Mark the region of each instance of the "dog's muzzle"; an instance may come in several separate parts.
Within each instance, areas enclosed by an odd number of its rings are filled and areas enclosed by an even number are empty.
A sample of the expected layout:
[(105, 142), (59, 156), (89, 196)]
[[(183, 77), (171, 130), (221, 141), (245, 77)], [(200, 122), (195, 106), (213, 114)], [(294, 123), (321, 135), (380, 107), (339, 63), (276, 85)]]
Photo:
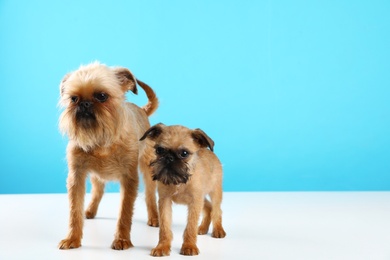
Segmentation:
[(76, 119), (77, 121), (88, 120), (95, 120), (96, 118), (94, 112), (93, 106), (93, 102), (89, 101), (81, 101), (78, 106), (77, 108), (76, 115)]
[(149, 165), (153, 167), (152, 176), (153, 181), (159, 181), (165, 185), (171, 185), (185, 184), (190, 178), (191, 174), (189, 173), (190, 171), (188, 164), (178, 158), (172, 153), (168, 153), (163, 156), (159, 157), (156, 161), (154, 161)]

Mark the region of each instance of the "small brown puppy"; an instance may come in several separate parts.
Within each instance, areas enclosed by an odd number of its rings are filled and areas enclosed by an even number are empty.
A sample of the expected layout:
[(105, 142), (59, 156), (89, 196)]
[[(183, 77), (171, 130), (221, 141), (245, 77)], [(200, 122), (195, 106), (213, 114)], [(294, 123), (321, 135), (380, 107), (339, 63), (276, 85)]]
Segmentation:
[[(150, 165), (149, 172), (153, 180), (157, 181), (160, 230), (158, 245), (151, 252), (151, 256), (165, 256), (170, 254), (172, 235), (171, 229), (172, 215), (172, 202), (188, 205), (188, 218), (183, 237), (183, 243), (180, 253), (184, 255), (199, 255), (199, 250), (196, 244), (198, 234), (207, 234), (211, 221), (213, 225), (212, 237), (223, 238), (226, 234), (222, 226), (222, 213), (221, 209), (222, 195), (222, 165), (213, 151), (214, 141), (199, 129), (191, 130), (182, 126), (166, 126), (162, 124), (157, 124), (146, 131), (140, 140), (146, 140), (145, 150), (141, 151), (141, 161)], [(198, 222), (202, 209), (204, 217), (199, 227)], [(210, 196), (211, 202), (205, 197)]]
[[(83, 223), (84, 197), (86, 190), (86, 177), (90, 174), (92, 186), (92, 199), (85, 213), (87, 218), (94, 218), (104, 192), (105, 182), (113, 180), (120, 182), (121, 204), (116, 234), (111, 247), (118, 250), (126, 249), (132, 246), (130, 235), (134, 202), (137, 196), (138, 180), (139, 139), (150, 126), (147, 118), (158, 108), (158, 100), (153, 90), (143, 82), (136, 80), (132, 73), (126, 68), (111, 68), (99, 63), (95, 62), (66, 75), (60, 85), (60, 105), (65, 108), (60, 117), (59, 126), (62, 133), (67, 134), (69, 141), (67, 149), (68, 172), (67, 185), (70, 208), (69, 231), (67, 238), (58, 243), (60, 249), (79, 248), (81, 244)], [(137, 83), (145, 90), (149, 102), (142, 108), (126, 101), (125, 94), (129, 90), (137, 94)]]

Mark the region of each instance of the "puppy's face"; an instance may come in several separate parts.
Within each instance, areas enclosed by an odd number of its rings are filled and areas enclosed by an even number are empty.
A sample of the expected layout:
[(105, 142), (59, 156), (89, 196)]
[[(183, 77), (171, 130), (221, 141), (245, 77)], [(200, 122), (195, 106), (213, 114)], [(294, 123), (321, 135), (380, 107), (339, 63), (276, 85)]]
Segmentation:
[(93, 63), (86, 66), (82, 66), (77, 70), (66, 75), (60, 85), (60, 105), (65, 108), (60, 117), (59, 127), (62, 132), (68, 135), (69, 139), (82, 149), (88, 151), (98, 146), (103, 147), (110, 145), (118, 135), (118, 131), (121, 131), (123, 123), (125, 99), (125, 92), (129, 90), (137, 93), (135, 79), (129, 70), (122, 68), (110, 68), (102, 64), (97, 63)]
[(192, 130), (182, 126), (166, 126), (162, 124), (157, 124), (146, 131), (142, 138), (139, 140), (149, 139), (152, 141), (155, 155), (150, 165), (152, 168), (153, 180), (159, 181), (165, 185), (175, 185), (187, 183), (193, 173), (192, 169), (198, 158), (197, 152), (201, 149), (208, 149), (213, 150), (214, 142), (202, 130), (198, 129)]

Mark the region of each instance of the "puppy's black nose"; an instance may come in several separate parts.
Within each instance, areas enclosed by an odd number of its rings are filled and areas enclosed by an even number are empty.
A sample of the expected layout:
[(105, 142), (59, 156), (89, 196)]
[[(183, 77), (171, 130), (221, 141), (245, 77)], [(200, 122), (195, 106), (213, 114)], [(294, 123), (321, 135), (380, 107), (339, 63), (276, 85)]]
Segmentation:
[(172, 154), (169, 154), (166, 156), (167, 160), (167, 161), (172, 162), (174, 161), (174, 158)]

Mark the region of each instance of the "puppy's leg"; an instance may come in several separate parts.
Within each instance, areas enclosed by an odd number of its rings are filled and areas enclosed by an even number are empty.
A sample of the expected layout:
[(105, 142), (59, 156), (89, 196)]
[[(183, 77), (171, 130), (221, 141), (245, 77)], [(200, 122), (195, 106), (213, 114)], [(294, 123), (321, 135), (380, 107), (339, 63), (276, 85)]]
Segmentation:
[(211, 221), (211, 211), (212, 207), (210, 202), (205, 198), (204, 200), (203, 215), (203, 219), (201, 224), (198, 229), (198, 235), (202, 235), (207, 234)]
[(222, 198), (222, 189), (221, 185), (217, 185), (216, 189), (212, 192), (209, 194), (211, 199), (212, 205), (211, 217), (213, 225), (212, 237), (217, 238), (223, 238), (226, 236), (226, 232), (224, 230), (222, 226), (222, 212), (221, 208)]
[(91, 219), (95, 217), (98, 209), (98, 207), (104, 193), (104, 189), (105, 185), (100, 179), (95, 176), (91, 175), (92, 191), (92, 198), (90, 203), (85, 213), (87, 219)]
[(180, 254), (185, 255), (199, 255), (199, 250), (196, 244), (197, 242), (198, 226), (198, 222), (202, 209), (203, 209), (204, 199), (203, 197), (198, 197), (197, 199), (194, 195), (193, 202), (188, 205), (188, 216), (187, 225), (183, 237), (183, 242)]
[(158, 244), (151, 252), (151, 256), (170, 256), (171, 242), (173, 237), (171, 229), (172, 215), (172, 201), (170, 197), (162, 197), (159, 192), (159, 220), (160, 224), (159, 235), (159, 240)]
[(130, 239), (130, 235), (134, 205), (135, 200), (137, 196), (138, 184), (138, 174), (134, 168), (133, 172), (126, 176), (122, 178), (120, 182), (121, 204), (119, 217), (117, 225), (117, 229), (114, 240), (112, 243), (111, 248), (117, 250), (122, 250), (127, 249), (133, 246)]
[(158, 227), (159, 225), (157, 208), (156, 199), (156, 184), (157, 183), (152, 180), (152, 174), (147, 171), (149, 170), (145, 170), (143, 175), (145, 186), (145, 197), (148, 215), (148, 221), (147, 223), (149, 226)]
[(86, 173), (80, 172), (70, 169), (67, 180), (67, 184), (69, 204), (70, 208), (69, 225), (69, 231), (66, 239), (63, 239), (59, 244), (59, 249), (66, 249), (77, 248), (81, 246), (82, 233), (83, 223), (83, 212), (85, 191)]

